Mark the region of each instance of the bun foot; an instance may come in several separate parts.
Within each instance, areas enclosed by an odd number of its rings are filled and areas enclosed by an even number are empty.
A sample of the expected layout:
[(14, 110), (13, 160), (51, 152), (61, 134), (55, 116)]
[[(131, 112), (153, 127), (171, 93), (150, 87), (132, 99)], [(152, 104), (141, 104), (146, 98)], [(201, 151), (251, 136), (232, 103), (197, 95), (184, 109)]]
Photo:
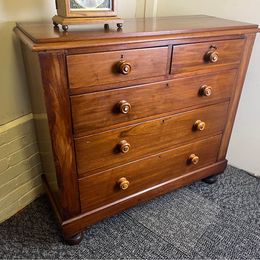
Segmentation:
[(123, 23), (117, 23), (118, 30), (119, 28), (120, 30), (123, 26)]
[(208, 184), (213, 184), (217, 182), (217, 175), (213, 175), (215, 176), (211, 176), (204, 179), (202, 181)]
[(62, 27), (63, 31), (67, 32), (69, 27), (67, 26), (69, 25), (62, 25)]
[(55, 29), (59, 29), (58, 23), (54, 22), (53, 21), (53, 25)]
[(69, 245), (71, 246), (80, 244), (80, 243), (82, 240), (84, 236), (82, 231), (81, 233), (79, 233), (72, 237), (68, 238), (64, 238), (65, 242)]

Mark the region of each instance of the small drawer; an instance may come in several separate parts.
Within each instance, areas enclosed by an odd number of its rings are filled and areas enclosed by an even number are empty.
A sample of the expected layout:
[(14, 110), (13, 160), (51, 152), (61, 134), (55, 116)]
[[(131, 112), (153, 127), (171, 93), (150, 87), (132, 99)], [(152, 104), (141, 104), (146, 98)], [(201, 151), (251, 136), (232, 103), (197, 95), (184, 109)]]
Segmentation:
[(72, 115), (75, 136), (79, 137), (100, 129), (110, 129), (116, 126), (135, 123), (133, 121), (152, 116), (156, 116), (165, 113), (170, 113), (180, 109), (197, 106), (203, 106), (220, 101), (231, 97), (237, 73), (236, 69), (225, 72), (182, 79), (178, 79), (171, 81), (132, 87), (128, 88), (74, 96), (71, 97)]
[(225, 66), (223, 65), (236, 67), (240, 64), (241, 56), (243, 52), (244, 44), (245, 41), (242, 38), (237, 40), (232, 40), (211, 42), (191, 44), (175, 46), (173, 48), (173, 54), (172, 63), (171, 74), (179, 74), (186, 73), (190, 74), (195, 72), (199, 70), (205, 70), (214, 69), (215, 71), (219, 68)]
[(119, 167), (79, 180), (80, 197), (82, 212), (87, 212), (117, 201), (132, 196), (136, 193), (141, 192), (145, 192), (145, 190), (150, 189), (157, 185), (176, 178), (216, 162), (221, 139), (221, 135), (207, 139), (158, 154), (145, 159), (141, 160)]
[(81, 177), (92, 174), (96, 172), (127, 163), (164, 150), (171, 149), (175, 146), (182, 143), (186, 143), (205, 138), (222, 132), (225, 126), (229, 103), (227, 102), (195, 110), (138, 124), (103, 133), (75, 139), (75, 146), (78, 171), (78, 175)]
[(91, 87), (112, 84), (114, 88), (118, 82), (128, 82), (134, 80), (154, 77), (159, 76), (165, 76), (167, 73), (168, 47), (159, 47), (157, 48), (138, 49), (130, 50), (126, 50), (110, 52), (95, 53), (79, 55), (70, 55), (67, 57), (67, 61), (69, 81), (70, 88), (73, 89), (85, 87)]

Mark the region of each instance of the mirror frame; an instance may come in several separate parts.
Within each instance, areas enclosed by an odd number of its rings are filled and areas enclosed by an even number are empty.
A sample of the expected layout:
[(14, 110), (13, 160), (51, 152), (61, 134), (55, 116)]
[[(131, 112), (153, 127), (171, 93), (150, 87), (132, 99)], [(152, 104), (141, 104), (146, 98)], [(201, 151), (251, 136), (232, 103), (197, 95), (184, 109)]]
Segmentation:
[(112, 17), (117, 16), (117, 2), (116, 0), (112, 0), (112, 10), (110, 11), (72, 11), (70, 8), (70, 0), (56, 0), (56, 5), (57, 13), (59, 16), (66, 17), (75, 17), (73, 18), (80, 17), (87, 17), (91, 18), (91, 17), (95, 18), (100, 17)]

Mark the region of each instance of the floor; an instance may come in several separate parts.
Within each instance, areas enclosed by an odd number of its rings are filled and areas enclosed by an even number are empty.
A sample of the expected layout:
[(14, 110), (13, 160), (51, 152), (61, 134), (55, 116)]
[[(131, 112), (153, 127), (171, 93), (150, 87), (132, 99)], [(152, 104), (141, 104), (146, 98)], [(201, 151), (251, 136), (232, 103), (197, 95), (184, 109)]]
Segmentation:
[(0, 258), (57, 259), (149, 259), (260, 259), (260, 179), (250, 176), (246, 172), (229, 166), (224, 174), (220, 175), (217, 183), (210, 185), (200, 182), (194, 184), (133, 208), (119, 215), (94, 225), (86, 231), (82, 243), (78, 246), (71, 247), (63, 244), (61, 236), (56, 224), (46, 197), (42, 197), (30, 205), (22, 212), (0, 225)]

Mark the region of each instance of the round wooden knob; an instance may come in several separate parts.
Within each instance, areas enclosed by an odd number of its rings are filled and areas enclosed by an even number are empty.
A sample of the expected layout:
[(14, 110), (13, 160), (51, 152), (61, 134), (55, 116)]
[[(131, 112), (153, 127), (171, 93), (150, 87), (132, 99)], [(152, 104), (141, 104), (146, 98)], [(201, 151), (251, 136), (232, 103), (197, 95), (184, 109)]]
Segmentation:
[(118, 64), (118, 70), (121, 74), (126, 75), (128, 75), (131, 71), (132, 68), (130, 63), (125, 61), (120, 61)]
[(123, 154), (124, 152), (124, 154), (129, 152), (130, 150), (131, 145), (125, 140), (122, 140), (119, 144), (120, 150)]
[(195, 129), (200, 131), (204, 131), (206, 126), (206, 123), (200, 120), (197, 120), (194, 125)]
[(130, 182), (124, 177), (123, 177), (119, 179), (118, 182), (118, 183), (120, 187), (120, 189), (124, 190), (128, 189), (128, 188), (130, 184)]
[(195, 165), (199, 163), (199, 157), (197, 155), (193, 154), (191, 154), (189, 158), (189, 162)]
[(212, 88), (212, 87), (205, 85), (201, 87), (200, 91), (200, 95), (203, 96), (210, 97), (211, 96), (213, 91)]
[(130, 112), (131, 108), (131, 104), (128, 102), (124, 100), (123, 100), (119, 102), (118, 105), (120, 112), (124, 114), (128, 114)]
[(206, 56), (206, 60), (209, 62), (214, 63), (218, 62), (219, 58), (219, 53), (217, 52), (217, 48), (215, 47), (211, 47), (209, 51), (207, 52)]

